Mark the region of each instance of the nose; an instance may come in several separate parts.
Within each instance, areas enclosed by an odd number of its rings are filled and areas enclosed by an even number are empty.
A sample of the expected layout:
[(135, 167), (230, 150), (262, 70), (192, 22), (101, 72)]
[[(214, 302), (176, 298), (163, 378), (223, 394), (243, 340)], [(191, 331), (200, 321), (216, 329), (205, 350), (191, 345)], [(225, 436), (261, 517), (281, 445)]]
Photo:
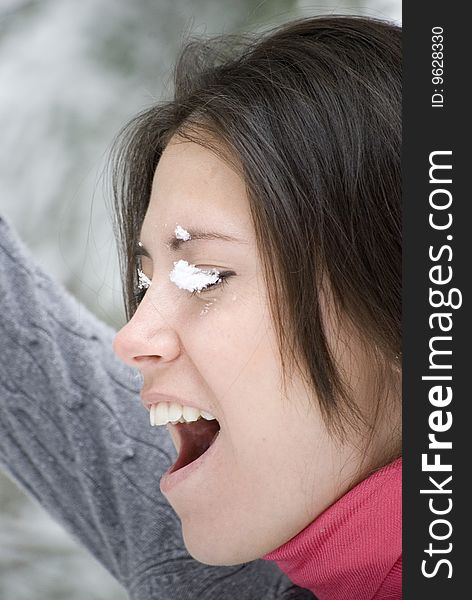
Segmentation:
[(115, 336), (112, 344), (114, 352), (124, 362), (133, 367), (141, 369), (147, 365), (154, 366), (174, 360), (180, 353), (180, 342), (178, 334), (170, 319), (165, 316), (153, 303), (147, 302), (145, 297), (128, 323), (121, 328)]

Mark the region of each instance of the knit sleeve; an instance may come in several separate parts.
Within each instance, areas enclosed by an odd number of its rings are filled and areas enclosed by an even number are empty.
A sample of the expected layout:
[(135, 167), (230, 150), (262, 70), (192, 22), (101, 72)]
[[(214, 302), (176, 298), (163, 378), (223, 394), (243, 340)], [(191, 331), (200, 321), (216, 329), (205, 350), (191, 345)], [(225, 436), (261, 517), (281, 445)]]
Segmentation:
[(159, 478), (175, 458), (175, 452), (166, 432), (149, 426), (147, 414), (141, 406), (138, 397), (140, 381), (135, 370), (118, 360), (111, 347), (114, 331), (95, 317), (58, 283), (41, 270), (7, 221), (0, 218), (0, 461), (9, 474), (104, 565), (126, 589), (133, 600), (172, 599), (289, 599), (313, 598), (312, 594), (293, 586), (274, 564), (258, 561), (234, 567), (211, 567), (197, 562), (189, 556), (183, 544), (179, 520), (159, 489)]

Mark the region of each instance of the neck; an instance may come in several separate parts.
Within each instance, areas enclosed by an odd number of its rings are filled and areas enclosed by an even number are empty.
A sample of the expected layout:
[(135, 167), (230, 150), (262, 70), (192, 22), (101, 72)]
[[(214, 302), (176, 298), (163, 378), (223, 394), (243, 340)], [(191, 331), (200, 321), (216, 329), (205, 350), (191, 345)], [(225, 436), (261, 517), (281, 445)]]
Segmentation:
[(290, 540), (262, 558), (276, 561), (279, 566), (295, 584), (312, 590), (320, 600), (344, 600), (351, 598), (362, 600), (385, 597), (377, 595), (380, 589), (398, 591), (401, 586), (401, 476), (402, 459), (399, 458), (371, 475), (355, 486), (314, 520), (311, 524)]

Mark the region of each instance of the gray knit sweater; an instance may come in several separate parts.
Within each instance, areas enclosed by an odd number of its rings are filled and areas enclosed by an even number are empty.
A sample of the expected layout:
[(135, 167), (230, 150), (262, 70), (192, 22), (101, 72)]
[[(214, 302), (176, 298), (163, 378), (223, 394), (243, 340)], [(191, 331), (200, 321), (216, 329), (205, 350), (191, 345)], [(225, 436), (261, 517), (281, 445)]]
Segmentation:
[(150, 428), (147, 415), (138, 400), (140, 381), (136, 372), (116, 358), (111, 347), (114, 331), (95, 317), (59, 284), (41, 270), (7, 221), (0, 218), (0, 461), (8, 472), (27, 493), (35, 498), (118, 579), (133, 600), (249, 599), (255, 600), (315, 598), (309, 591), (294, 587), (272, 562), (260, 560), (234, 567), (210, 567), (193, 560), (184, 548), (179, 520), (159, 490), (159, 478), (175, 459), (175, 451), (166, 432), (159, 428)]

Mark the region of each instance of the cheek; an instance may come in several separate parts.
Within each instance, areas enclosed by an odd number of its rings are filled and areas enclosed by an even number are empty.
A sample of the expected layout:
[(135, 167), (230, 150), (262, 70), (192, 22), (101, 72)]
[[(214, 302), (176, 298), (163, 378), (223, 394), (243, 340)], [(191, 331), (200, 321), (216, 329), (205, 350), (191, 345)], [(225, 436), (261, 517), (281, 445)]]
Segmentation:
[[(274, 366), (274, 359), (271, 323), (266, 307), (254, 292), (251, 298), (248, 294), (230, 293), (212, 297), (207, 300), (200, 299), (200, 303), (189, 325), (184, 342), (188, 356), (215, 397), (215, 401), (226, 411), (226, 398), (251, 393), (253, 387), (265, 386), (276, 379), (277, 370)], [(264, 378), (259, 377), (263, 371)]]
[(199, 315), (201, 317), (205, 315), (213, 308), (214, 312), (216, 308), (217, 299), (216, 298), (206, 302), (205, 301), (203, 308), (200, 310)]

